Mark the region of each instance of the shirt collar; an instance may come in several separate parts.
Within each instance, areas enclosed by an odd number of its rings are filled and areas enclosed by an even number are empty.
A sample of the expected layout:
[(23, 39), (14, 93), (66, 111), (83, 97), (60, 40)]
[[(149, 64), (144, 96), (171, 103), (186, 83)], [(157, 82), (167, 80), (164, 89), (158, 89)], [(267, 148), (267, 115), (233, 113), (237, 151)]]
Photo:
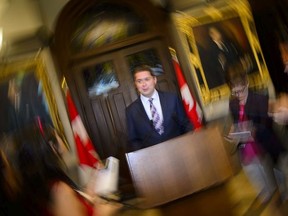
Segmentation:
[(141, 101), (145, 103), (147, 103), (148, 102), (150, 98), (153, 98), (154, 101), (155, 99), (158, 100), (159, 99), (159, 95), (157, 90), (155, 89), (151, 97), (146, 97), (141, 94), (140, 97)]

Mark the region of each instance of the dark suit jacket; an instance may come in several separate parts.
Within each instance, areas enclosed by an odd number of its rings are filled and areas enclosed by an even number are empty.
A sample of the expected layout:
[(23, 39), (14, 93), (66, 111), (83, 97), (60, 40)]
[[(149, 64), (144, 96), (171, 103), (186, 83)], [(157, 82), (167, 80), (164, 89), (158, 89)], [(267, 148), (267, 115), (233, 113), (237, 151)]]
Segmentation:
[[(252, 121), (255, 128), (255, 138), (257, 143), (261, 146), (263, 150), (270, 154), (275, 163), (276, 162), (280, 154), (285, 150), (280, 140), (274, 132), (273, 129), (273, 123), (272, 119), (268, 115), (268, 95), (253, 92), (249, 90), (248, 96), (244, 110), (244, 112), (248, 121)], [(239, 120), (239, 101), (236, 99), (231, 99), (229, 106), (234, 122), (236, 124)]]
[(182, 102), (176, 93), (171, 93), (158, 91), (163, 114), (164, 123), (164, 133), (161, 135), (158, 134), (154, 128), (152, 122), (148, 117), (146, 113), (143, 105), (141, 101), (140, 97), (127, 107), (126, 112), (127, 125), (128, 141), (128, 151), (133, 151), (154, 145), (165, 141), (190, 131), (193, 127), (186, 115), (183, 107)]
[[(231, 64), (240, 60), (240, 59), (243, 55), (241, 51), (240, 53), (240, 48), (236, 47), (232, 42), (227, 40), (228, 41), (223, 41), (224, 46), (225, 44), (225, 49), (223, 50), (220, 49), (215, 42), (211, 41), (211, 43), (208, 52), (204, 57), (203, 55), (204, 62), (203, 67), (205, 71), (206, 78), (209, 88), (212, 88), (217, 87), (226, 83), (225, 76), (228, 64)], [(219, 59), (220, 57), (226, 59), (226, 63), (223, 65), (221, 65)]]

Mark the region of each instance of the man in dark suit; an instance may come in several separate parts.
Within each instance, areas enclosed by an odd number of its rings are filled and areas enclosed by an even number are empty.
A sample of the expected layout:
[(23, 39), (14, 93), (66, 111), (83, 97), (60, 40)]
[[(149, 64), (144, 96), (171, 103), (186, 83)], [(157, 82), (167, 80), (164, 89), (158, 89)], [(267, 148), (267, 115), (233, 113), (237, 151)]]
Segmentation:
[[(127, 123), (128, 141), (128, 151), (133, 151), (154, 145), (168, 140), (192, 130), (193, 127), (186, 115), (183, 107), (182, 102), (176, 93), (165, 92), (157, 91), (155, 88), (157, 81), (157, 79), (152, 70), (149, 66), (144, 65), (134, 69), (134, 79), (135, 85), (140, 95), (132, 104), (127, 107), (126, 112)], [(157, 114), (157, 123), (155, 123), (153, 115), (154, 111), (151, 112), (151, 106), (155, 106)], [(153, 105), (151, 105), (150, 100), (152, 100)], [(160, 130), (156, 127), (160, 125)]]
[(202, 55), (202, 59), (207, 63), (203, 65), (204, 69), (207, 69), (206, 76), (209, 88), (219, 87), (221, 85), (225, 84), (225, 74), (227, 69), (227, 65), (234, 62), (238, 62), (243, 57), (243, 53), (241, 47), (227, 37), (219, 26), (211, 25), (207, 28), (210, 39), (209, 42), (209, 49)]

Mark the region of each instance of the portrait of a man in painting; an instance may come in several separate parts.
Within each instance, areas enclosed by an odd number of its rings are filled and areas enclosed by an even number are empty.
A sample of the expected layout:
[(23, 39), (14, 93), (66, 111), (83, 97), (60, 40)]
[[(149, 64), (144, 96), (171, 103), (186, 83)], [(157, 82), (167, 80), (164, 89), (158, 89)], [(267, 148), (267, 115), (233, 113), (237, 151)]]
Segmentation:
[(253, 53), (243, 26), (239, 17), (229, 19), (193, 27), (193, 32), (195, 39), (197, 49), (200, 59), (207, 84), (209, 89), (212, 89), (221, 86), (225, 84), (225, 75), (227, 66), (232, 63), (236, 61), (241, 61), (245, 68), (248, 74), (257, 71), (257, 67), (255, 59)]
[(30, 69), (9, 74), (9, 75), (0, 81), (0, 99), (1, 97), (0, 110), (2, 116), (0, 123), (0, 136), (11, 133), (15, 132), (23, 127), (28, 124), (37, 122), (47, 123), (53, 126), (52, 122), (46, 97), (44, 93), (42, 83), (36, 76), (33, 70), (34, 69)]

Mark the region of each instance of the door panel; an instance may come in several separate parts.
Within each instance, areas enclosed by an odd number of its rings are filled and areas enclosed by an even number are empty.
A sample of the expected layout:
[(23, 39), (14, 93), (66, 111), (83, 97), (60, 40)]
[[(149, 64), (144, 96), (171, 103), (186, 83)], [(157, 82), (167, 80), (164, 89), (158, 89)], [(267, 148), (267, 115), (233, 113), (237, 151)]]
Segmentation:
[(160, 79), (162, 80), (158, 80), (157, 83), (157, 89), (162, 91), (166, 91), (167, 89), (171, 91), (172, 91), (170, 87), (171, 84), (165, 79)]

